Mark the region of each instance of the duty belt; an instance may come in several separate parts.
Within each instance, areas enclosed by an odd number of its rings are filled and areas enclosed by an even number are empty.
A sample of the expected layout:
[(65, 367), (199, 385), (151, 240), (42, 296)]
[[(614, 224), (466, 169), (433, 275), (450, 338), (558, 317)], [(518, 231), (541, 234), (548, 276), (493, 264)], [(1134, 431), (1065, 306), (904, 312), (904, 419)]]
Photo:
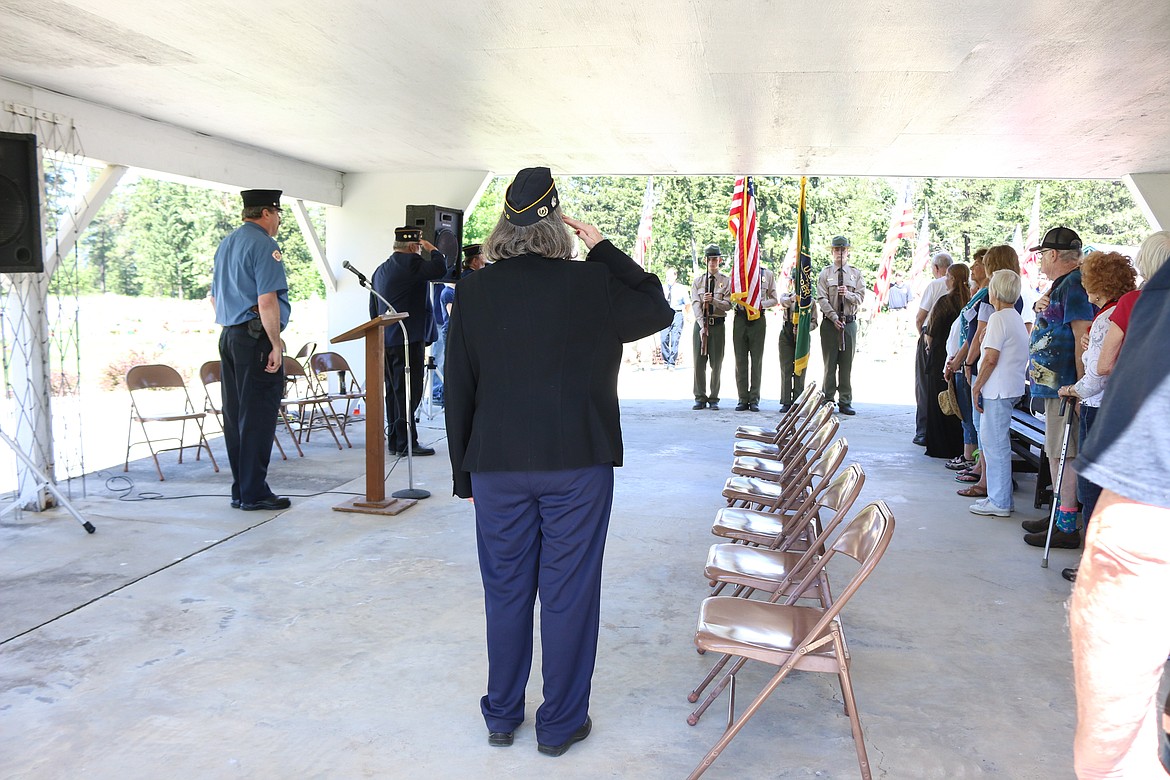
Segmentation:
[(724, 323), (725, 319), (724, 317), (711, 316), (711, 317), (706, 318), (708, 326), (715, 325), (720, 325)]

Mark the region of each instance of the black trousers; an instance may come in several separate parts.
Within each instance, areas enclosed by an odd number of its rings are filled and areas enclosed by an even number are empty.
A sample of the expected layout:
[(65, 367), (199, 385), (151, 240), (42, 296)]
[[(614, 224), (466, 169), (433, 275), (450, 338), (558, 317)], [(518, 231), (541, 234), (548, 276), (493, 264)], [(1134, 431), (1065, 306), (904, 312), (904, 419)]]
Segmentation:
[(283, 369), (275, 373), (267, 373), (264, 368), (273, 347), (265, 333), (254, 339), (244, 325), (224, 327), (219, 342), (221, 362), (221, 405), (225, 443), (233, 479), (231, 494), (233, 500), (245, 503), (253, 503), (274, 495), (266, 481), (284, 383)]
[(411, 409), (406, 410), (406, 349), (401, 345), (385, 347), (385, 375), (386, 391), (385, 395), (388, 447), (389, 451), (402, 452), (408, 448), (407, 430), (409, 425), (410, 446), (416, 449), (418, 445), (417, 431), (414, 422), (414, 414), (420, 404), (423, 385), (424, 361), (424, 345), (420, 342), (409, 343)]

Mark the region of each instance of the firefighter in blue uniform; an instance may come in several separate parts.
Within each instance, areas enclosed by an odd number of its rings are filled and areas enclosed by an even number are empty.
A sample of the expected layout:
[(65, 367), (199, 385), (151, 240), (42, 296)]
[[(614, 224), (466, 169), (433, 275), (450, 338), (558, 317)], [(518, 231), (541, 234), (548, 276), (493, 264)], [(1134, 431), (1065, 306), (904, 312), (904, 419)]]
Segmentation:
[(218, 324), (222, 326), (220, 338), (222, 410), (224, 437), (232, 474), (231, 507), (246, 510), (270, 510), (290, 507), (289, 498), (274, 495), (266, 480), (284, 381), (283, 366), (279, 332), (287, 325), (290, 312), (287, 280), (280, 250), (274, 239), (281, 223), (280, 190), (249, 190), (242, 192), (244, 224), (227, 236), (216, 251), (210, 295)]

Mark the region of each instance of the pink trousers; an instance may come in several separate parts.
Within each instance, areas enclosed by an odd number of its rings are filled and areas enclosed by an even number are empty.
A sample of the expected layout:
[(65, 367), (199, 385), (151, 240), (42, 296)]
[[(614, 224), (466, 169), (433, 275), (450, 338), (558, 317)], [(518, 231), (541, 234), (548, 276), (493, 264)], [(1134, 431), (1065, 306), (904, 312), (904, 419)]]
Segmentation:
[(1077, 724), (1074, 747), (1074, 764), (1078, 779), (1123, 778), (1130, 780), (1167, 780), (1158, 758), (1160, 722), (1157, 692), (1170, 646), (1170, 614), (1167, 610), (1167, 598), (1170, 594), (1170, 510), (1137, 503), (1106, 489), (1102, 494), (1091, 521), (1072, 601), (1070, 620), (1077, 704)]

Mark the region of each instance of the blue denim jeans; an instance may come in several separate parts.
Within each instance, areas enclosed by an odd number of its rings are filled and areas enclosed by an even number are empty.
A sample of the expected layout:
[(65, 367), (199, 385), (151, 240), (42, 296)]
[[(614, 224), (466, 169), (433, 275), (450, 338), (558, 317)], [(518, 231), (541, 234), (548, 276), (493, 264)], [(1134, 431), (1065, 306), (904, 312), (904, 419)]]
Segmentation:
[(956, 397), (960, 409), (963, 434), (963, 441), (965, 445), (978, 446), (978, 438), (973, 415), (973, 408), (970, 387), (964, 374), (960, 372), (954, 375), (954, 381)]
[(1013, 510), (1010, 432), (1010, 424), (1014, 405), (1020, 399), (1015, 397), (982, 400), (983, 411), (981, 416), (979, 432), (980, 450), (982, 454), (987, 483), (988, 498), (993, 505), (1002, 509)]

